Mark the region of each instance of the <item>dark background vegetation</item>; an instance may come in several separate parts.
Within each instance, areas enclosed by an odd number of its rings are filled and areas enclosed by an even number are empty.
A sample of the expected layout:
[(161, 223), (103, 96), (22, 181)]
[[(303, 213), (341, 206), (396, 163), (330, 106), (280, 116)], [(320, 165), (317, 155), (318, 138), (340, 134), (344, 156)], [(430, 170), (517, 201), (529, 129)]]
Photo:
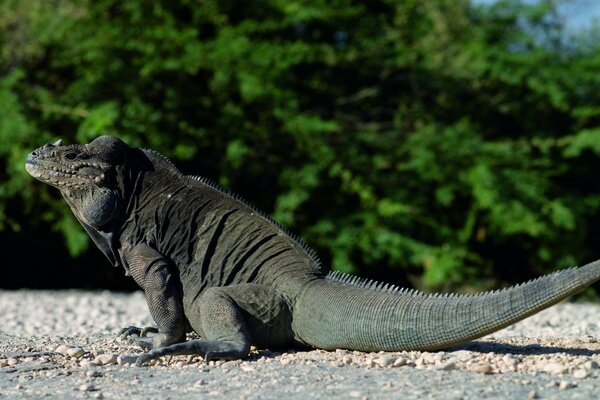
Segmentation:
[(327, 267), (428, 290), (481, 290), (521, 281), (563, 267), (584, 263), (600, 257), (600, 36), (594, 27), (571, 36), (565, 30), (552, 1), (531, 6), (514, 0), (483, 6), (460, 0), (351, 1), (347, 0), (180, 1), (106, 0), (0, 0), (0, 241), (2, 249), (0, 288), (35, 287), (133, 288), (132, 282), (111, 266), (91, 244), (55, 190), (30, 178), (24, 170), (25, 154), (48, 141), (85, 142), (103, 133), (113, 134), (133, 145), (156, 149), (172, 159), (186, 173), (203, 175), (238, 193), (301, 236), (318, 251)]

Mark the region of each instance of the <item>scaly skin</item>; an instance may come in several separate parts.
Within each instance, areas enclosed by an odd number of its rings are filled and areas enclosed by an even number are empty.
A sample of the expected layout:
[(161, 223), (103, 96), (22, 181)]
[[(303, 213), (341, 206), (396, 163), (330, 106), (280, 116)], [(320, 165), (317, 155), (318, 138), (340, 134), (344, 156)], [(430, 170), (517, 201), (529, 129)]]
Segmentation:
[[(138, 364), (165, 355), (198, 354), (208, 359), (233, 359), (247, 356), (251, 345), (272, 348), (308, 346), (326, 349), (342, 348), (366, 351), (434, 350), (465, 342), (510, 325), (581, 290), (600, 279), (600, 262), (545, 276), (533, 281), (500, 291), (471, 296), (428, 295), (394, 288), (336, 273), (325, 276), (319, 271), (319, 261), (313, 252), (279, 225), (237, 198), (202, 179), (182, 175), (171, 162), (153, 151), (131, 148), (117, 138), (103, 136), (85, 145), (63, 146), (61, 142), (45, 145), (31, 153), (26, 160), (27, 171), (38, 180), (58, 188), (81, 224), (114, 266), (123, 267), (145, 292), (150, 312), (157, 325), (153, 338), (139, 338), (140, 342), (151, 349), (138, 358)], [(192, 329), (203, 338), (185, 342), (185, 333)], [(132, 327), (125, 329), (126, 334), (143, 334), (147, 329)]]

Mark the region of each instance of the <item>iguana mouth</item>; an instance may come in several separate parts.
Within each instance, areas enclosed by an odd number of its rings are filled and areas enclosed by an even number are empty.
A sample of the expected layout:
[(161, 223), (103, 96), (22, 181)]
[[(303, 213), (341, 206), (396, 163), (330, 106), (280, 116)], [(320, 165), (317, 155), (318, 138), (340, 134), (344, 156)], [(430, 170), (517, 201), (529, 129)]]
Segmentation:
[(105, 174), (99, 171), (100, 167), (98, 164), (89, 164), (83, 163), (78, 167), (72, 169), (64, 168), (53, 165), (44, 165), (34, 161), (27, 160), (26, 165), (27, 172), (35, 178), (39, 180), (53, 185), (57, 187), (70, 188), (83, 188), (92, 183), (99, 185), (103, 183), (105, 179)]

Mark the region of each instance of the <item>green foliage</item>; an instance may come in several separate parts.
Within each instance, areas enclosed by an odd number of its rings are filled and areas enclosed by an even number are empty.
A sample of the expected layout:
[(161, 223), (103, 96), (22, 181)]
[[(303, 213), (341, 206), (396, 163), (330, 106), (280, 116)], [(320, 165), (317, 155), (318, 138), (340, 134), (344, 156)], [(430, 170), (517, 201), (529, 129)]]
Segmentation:
[(396, 273), (420, 287), (449, 289), (458, 286), (477, 286), (519, 280), (559, 267), (598, 257), (594, 232), (600, 210), (600, 185), (595, 173), (600, 166), (600, 58), (597, 30), (568, 40), (551, 7), (504, 0), (493, 6), (474, 6), (467, 0), (390, 1), (224, 1), (0, 0), (0, 176), (0, 230), (14, 230), (45, 221), (64, 234), (70, 253), (77, 256), (88, 248), (85, 237), (54, 192), (28, 178), (22, 168), (26, 152), (60, 136), (67, 142), (85, 142), (103, 133), (117, 135), (132, 145), (154, 148), (172, 158), (186, 172), (208, 176), (244, 196), (307, 239), (334, 268), (380, 278)]

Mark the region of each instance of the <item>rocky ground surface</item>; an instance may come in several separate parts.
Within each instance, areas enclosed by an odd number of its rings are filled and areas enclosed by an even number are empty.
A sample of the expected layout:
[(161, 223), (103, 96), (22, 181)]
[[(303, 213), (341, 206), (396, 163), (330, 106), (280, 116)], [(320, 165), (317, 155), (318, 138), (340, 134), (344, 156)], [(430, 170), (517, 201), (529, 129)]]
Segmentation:
[(200, 357), (172, 357), (144, 367), (131, 366), (131, 355), (142, 351), (129, 340), (115, 339), (120, 329), (128, 325), (148, 326), (152, 324), (142, 294), (75, 291), (24, 291), (0, 291), (0, 398), (121, 399), (216, 398), (239, 399), (385, 399), (533, 399), (591, 399), (600, 396), (600, 305), (582, 304), (561, 304), (506, 329), (461, 347), (438, 352), (365, 353), (341, 350), (330, 352), (317, 350), (282, 353), (254, 349), (249, 360), (205, 363)]

